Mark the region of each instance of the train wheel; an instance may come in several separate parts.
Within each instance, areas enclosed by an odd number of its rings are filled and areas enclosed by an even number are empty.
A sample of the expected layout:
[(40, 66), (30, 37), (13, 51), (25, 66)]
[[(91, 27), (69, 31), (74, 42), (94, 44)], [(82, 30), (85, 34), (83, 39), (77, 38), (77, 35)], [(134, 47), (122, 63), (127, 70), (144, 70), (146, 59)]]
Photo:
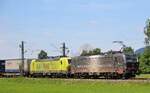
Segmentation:
[(124, 75), (123, 73), (122, 79), (129, 79), (131, 77), (130, 74), (126, 73)]

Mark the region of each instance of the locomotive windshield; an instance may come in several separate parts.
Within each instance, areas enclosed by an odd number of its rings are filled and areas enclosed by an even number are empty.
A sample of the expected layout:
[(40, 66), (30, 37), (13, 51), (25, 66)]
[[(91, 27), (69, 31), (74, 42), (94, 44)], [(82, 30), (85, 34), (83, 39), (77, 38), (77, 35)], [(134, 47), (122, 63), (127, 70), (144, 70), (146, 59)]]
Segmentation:
[(135, 63), (137, 62), (137, 58), (136, 55), (124, 55), (126, 56), (126, 60), (127, 64), (128, 62)]
[(68, 59), (68, 63), (71, 64), (71, 59)]

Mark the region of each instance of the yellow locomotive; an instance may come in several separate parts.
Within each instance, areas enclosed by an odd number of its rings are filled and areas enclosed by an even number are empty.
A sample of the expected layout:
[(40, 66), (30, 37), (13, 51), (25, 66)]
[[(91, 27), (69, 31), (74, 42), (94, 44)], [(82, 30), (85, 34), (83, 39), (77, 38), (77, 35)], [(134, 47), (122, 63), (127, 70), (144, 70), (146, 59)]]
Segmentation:
[(32, 60), (30, 64), (30, 75), (42, 75), (40, 74), (45, 75), (60, 74), (67, 74), (70, 68), (70, 58), (66, 57), (60, 57), (62, 58), (48, 59), (42, 59)]

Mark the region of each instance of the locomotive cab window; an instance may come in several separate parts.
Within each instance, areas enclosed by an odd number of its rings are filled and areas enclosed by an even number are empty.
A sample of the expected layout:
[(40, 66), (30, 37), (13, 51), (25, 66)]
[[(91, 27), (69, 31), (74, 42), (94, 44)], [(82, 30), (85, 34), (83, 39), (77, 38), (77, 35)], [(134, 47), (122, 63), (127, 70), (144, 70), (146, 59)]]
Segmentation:
[(68, 59), (68, 63), (71, 64), (71, 59)]
[(118, 60), (116, 56), (114, 59), (117, 64), (118, 62)]

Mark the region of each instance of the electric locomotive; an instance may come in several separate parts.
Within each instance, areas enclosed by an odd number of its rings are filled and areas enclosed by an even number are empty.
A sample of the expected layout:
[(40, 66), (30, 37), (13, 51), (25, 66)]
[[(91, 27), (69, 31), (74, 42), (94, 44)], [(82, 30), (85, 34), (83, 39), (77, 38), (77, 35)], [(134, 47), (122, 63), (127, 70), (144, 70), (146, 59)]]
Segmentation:
[(98, 78), (102, 77), (107, 78), (126, 78), (135, 77), (135, 75), (138, 70), (138, 63), (136, 59), (136, 56), (127, 55), (123, 53), (120, 52), (120, 53), (105, 54), (101, 55), (85, 56), (80, 56), (72, 58), (71, 66), (71, 70), (72, 74), (73, 75), (80, 78), (80, 77), (85, 78), (85, 77), (90, 78), (88, 77)]
[(30, 75), (33, 76), (49, 76), (56, 77), (67, 76), (68, 74), (68, 73), (70, 66), (70, 58), (66, 57), (60, 57), (62, 58), (48, 59), (42, 59), (32, 60), (30, 66)]

